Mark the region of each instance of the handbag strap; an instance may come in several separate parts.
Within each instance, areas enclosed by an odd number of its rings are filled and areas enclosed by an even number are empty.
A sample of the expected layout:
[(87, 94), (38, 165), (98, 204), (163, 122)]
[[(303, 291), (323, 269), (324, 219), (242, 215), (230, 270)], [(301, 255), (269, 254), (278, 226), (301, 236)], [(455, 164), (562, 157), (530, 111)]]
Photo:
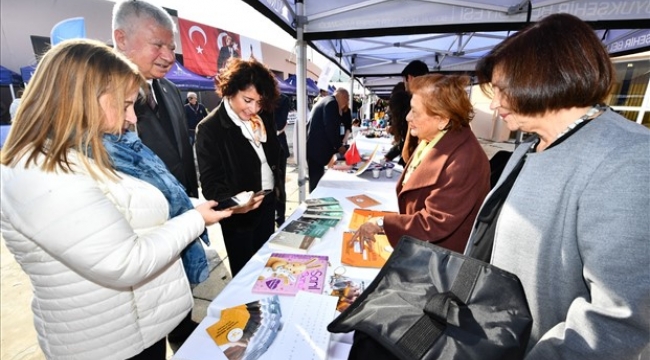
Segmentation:
[(480, 272), (482, 266), (480, 262), (465, 259), (453, 283), (450, 291), (436, 294), (425, 304), (421, 318), (405, 332), (403, 336), (397, 341), (396, 346), (409, 355), (409, 358), (416, 359), (422, 358), (439, 337), (445, 330), (447, 326), (447, 316), (452, 302), (458, 306), (464, 306), (468, 301)]

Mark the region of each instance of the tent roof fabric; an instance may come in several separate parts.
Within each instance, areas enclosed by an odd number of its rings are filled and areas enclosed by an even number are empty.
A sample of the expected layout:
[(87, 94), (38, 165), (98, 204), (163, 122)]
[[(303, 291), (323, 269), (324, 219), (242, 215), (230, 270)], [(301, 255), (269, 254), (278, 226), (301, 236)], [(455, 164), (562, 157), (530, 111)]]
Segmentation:
[(22, 79), (21, 75), (12, 71), (8, 69), (3, 66), (0, 66), (0, 85), (6, 86), (11, 85), (18, 85), (22, 84)]
[(402, 70), (411, 60), (418, 59), (426, 62), (431, 71), (448, 72), (472, 72), (478, 59), (486, 54), (496, 44), (531, 22), (535, 22), (549, 14), (563, 12), (578, 16), (592, 26), (612, 55), (650, 50), (650, 7), (647, 0), (533, 0), (529, 1), (515, 0), (432, 0), (428, 1), (408, 0), (351, 0), (303, 1), (304, 17), (297, 17), (295, 2), (260, 0), (243, 0), (268, 17), (295, 38), (297, 33), (293, 24), (304, 23), (304, 39), (313, 47), (341, 67), (344, 71), (357, 77), (398, 77)]
[(205, 90), (207, 91), (215, 89), (214, 79), (204, 77), (196, 74), (187, 69), (177, 61), (172, 68), (164, 77), (173, 82), (180, 90), (199, 90), (197, 91)]

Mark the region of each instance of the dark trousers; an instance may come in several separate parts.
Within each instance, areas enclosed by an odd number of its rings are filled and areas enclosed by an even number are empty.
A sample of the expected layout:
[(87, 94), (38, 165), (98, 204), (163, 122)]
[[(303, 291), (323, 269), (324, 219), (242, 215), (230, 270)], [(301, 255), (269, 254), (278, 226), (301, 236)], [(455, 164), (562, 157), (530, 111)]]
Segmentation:
[(278, 162), (279, 173), (285, 178), (280, 182), (281, 191), (280, 192), (280, 197), (276, 200), (275, 211), (276, 209), (275, 221), (278, 226), (282, 225), (284, 223), (286, 216), (286, 190), (285, 185), (286, 179), (287, 157), (281, 156)]
[(166, 338), (163, 338), (157, 342), (148, 348), (147, 348), (137, 355), (126, 360), (166, 360)]
[(308, 167), (309, 185), (310, 193), (314, 191), (320, 180), (324, 174), (325, 170), (325, 165), (322, 164), (316, 161), (310, 161), (308, 158)]
[(222, 223), (222, 230), (231, 270), (233, 278), (266, 242), (275, 229), (274, 219), (275, 217), (275, 197), (272, 193), (267, 195), (258, 209), (260, 218), (260, 222), (256, 226), (246, 227), (226, 226)]

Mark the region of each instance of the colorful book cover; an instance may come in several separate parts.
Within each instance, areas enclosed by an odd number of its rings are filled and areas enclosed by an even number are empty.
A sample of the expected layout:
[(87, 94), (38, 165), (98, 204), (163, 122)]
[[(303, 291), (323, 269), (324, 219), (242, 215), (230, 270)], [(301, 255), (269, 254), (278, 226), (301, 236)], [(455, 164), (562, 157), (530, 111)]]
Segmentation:
[(382, 217), (388, 214), (396, 214), (396, 212), (392, 212), (373, 210), (362, 209), (356, 208), (358, 209), (354, 209), (348, 228), (351, 230), (356, 231), (363, 223), (367, 222), (370, 218), (377, 217)]
[(329, 229), (330, 227), (317, 224), (317, 223), (304, 222), (299, 220), (294, 220), (290, 222), (285, 226), (280, 231), (297, 234), (306, 235), (318, 238), (322, 238)]
[(276, 337), (281, 327), (282, 316), (280, 302), (278, 295), (230, 308), (222, 309), (219, 321), (206, 329), (209, 335), (213, 339), (229, 360), (255, 360), (265, 353)]
[(340, 204), (331, 204), (329, 205), (328, 205), (311, 206), (307, 208), (307, 211), (314, 212), (338, 211), (342, 212), (344, 210), (343, 209)]
[(304, 254), (308, 252), (311, 247), (317, 240), (317, 238), (312, 236), (281, 231), (280, 231), (272, 237), (268, 242), (269, 247), (273, 249), (294, 252)]
[(336, 308), (337, 312), (342, 312), (348, 308), (358, 297), (363, 292), (370, 281), (363, 280), (336, 274), (331, 276), (327, 288), (327, 293), (332, 296), (338, 297)]
[(306, 199), (304, 203), (308, 206), (306, 207), (317, 206), (336, 204), (339, 204), (339, 202), (336, 198), (332, 197), (326, 197), (322, 198), (318, 198)]
[(376, 234), (374, 242), (362, 242), (356, 239), (351, 247), (349, 243), (355, 232), (344, 232), (343, 237), (341, 257), (341, 263), (353, 266), (362, 267), (381, 268), (386, 262), (392, 253), (393, 249), (385, 234)]
[(321, 255), (311, 255), (280, 253), (273, 253), (270, 257), (261, 273), (253, 286), (252, 293), (264, 293), (284, 295), (294, 295), (301, 290), (316, 293), (322, 293), (324, 286), (328, 263), (328, 257)]
[(341, 211), (310, 211), (309, 208), (302, 214), (302, 217), (313, 218), (335, 219), (339, 220), (343, 218), (345, 212)]
[(334, 227), (338, 224), (339, 220), (337, 219), (329, 219), (313, 218), (309, 218), (301, 217), (297, 220), (321, 226)]

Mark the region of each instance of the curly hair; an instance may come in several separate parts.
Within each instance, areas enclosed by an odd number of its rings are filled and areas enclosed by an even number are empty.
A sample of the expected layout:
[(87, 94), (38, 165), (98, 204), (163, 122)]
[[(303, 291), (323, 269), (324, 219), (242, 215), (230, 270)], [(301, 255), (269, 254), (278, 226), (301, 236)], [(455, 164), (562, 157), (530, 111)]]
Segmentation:
[(239, 92), (247, 89), (252, 86), (256, 89), (257, 93), (261, 96), (262, 110), (272, 112), (280, 95), (276, 78), (272, 72), (263, 64), (253, 59), (245, 60), (238, 58), (230, 58), (221, 73), (215, 78), (215, 82), (219, 96), (224, 97), (230, 97), (235, 95)]

